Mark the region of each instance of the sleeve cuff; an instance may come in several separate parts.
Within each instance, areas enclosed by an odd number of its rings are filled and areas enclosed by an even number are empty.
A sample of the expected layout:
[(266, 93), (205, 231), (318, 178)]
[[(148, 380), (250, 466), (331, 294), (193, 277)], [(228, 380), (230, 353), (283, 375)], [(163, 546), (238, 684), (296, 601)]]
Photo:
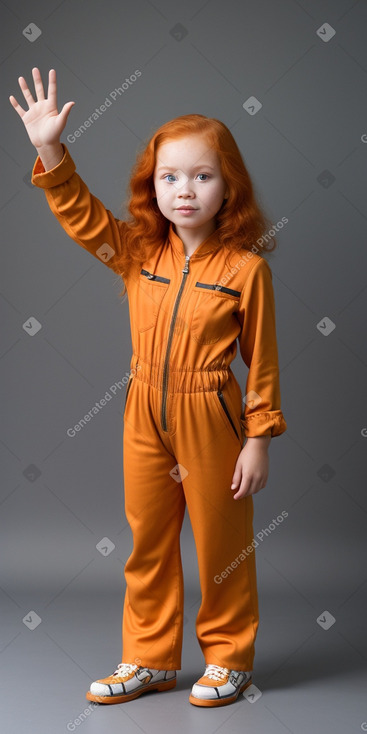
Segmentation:
[(276, 411), (260, 412), (250, 415), (245, 418), (241, 418), (241, 425), (243, 437), (269, 436), (273, 437), (283, 434), (287, 429), (287, 424), (281, 410)]
[(65, 144), (63, 142), (64, 155), (60, 162), (53, 168), (47, 171), (46, 172), (39, 154), (37, 157), (32, 172), (31, 183), (36, 186), (42, 188), (48, 188), (59, 185), (66, 182), (73, 174), (76, 170), (76, 166)]

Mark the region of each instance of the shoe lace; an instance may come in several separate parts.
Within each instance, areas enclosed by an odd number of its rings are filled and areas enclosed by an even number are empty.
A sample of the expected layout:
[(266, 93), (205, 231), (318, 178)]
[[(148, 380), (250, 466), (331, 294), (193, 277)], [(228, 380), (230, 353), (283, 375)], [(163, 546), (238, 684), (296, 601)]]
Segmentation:
[(215, 680), (220, 680), (227, 676), (230, 672), (228, 668), (224, 667), (221, 667), (213, 664), (208, 664), (206, 667), (204, 675)]
[(131, 673), (139, 667), (135, 664), (123, 663), (119, 663), (116, 669), (112, 675), (117, 676), (121, 678), (124, 678), (131, 674)]

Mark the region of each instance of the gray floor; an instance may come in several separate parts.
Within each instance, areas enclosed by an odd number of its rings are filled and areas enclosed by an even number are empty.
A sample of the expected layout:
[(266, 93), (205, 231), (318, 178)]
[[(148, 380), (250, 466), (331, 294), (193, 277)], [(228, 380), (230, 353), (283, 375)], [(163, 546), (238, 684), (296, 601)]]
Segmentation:
[[(295, 734), (346, 734), (367, 730), (366, 691), (366, 637), (362, 619), (366, 604), (366, 585), (362, 585), (344, 604), (339, 594), (328, 596), (327, 610), (323, 593), (307, 593), (307, 599), (296, 590), (288, 589), (279, 576), (279, 586), (275, 589), (272, 566), (258, 553), (260, 609), (261, 618), (257, 641), (254, 673), (255, 699), (253, 704), (241, 694), (236, 703), (219, 709), (203, 709), (192, 706), (188, 700), (190, 688), (203, 671), (203, 658), (195, 636), (195, 619), (200, 599), (193, 588), (186, 590), (182, 669), (177, 672), (177, 688), (167, 692), (150, 692), (129, 703), (110, 706), (93, 705), (85, 699), (85, 693), (93, 679), (111, 674), (120, 659), (120, 630), (123, 595), (103, 590), (94, 593), (76, 593), (68, 587), (53, 599), (47, 588), (28, 593), (24, 588), (7, 593), (1, 592), (2, 620), (1, 688), (2, 692), (2, 731), (10, 734), (63, 732), (72, 731), (108, 732), (127, 731), (131, 734), (154, 734), (162, 731), (215, 733), (219, 731), (282, 734), (289, 731)], [(28, 608), (38, 613), (42, 620), (32, 631), (22, 623), (23, 611)], [(326, 630), (316, 620), (325, 610), (334, 616), (336, 622)]]

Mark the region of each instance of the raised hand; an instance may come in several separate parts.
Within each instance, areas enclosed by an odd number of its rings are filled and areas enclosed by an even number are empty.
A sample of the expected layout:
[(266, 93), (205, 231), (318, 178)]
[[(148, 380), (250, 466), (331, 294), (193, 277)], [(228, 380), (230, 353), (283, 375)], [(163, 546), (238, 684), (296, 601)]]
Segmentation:
[(48, 96), (45, 97), (41, 75), (38, 67), (33, 67), (32, 72), (37, 100), (35, 101), (29, 89), (25, 80), (22, 76), (18, 78), (18, 82), (28, 106), (28, 111), (22, 108), (13, 95), (9, 95), (10, 102), (21, 118), (24, 124), (31, 142), (38, 149), (46, 148), (59, 143), (60, 136), (66, 124), (71, 107), (76, 103), (72, 101), (65, 103), (60, 113), (58, 113), (57, 106), (57, 95), (56, 72), (53, 68), (49, 70), (49, 75)]

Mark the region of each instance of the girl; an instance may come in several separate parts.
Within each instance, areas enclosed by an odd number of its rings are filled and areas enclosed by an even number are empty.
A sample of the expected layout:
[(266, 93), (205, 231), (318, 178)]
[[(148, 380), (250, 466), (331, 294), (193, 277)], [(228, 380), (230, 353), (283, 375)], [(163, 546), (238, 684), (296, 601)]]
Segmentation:
[[(255, 200), (252, 183), (232, 134), (221, 121), (198, 114), (184, 115), (161, 126), (139, 154), (131, 176), (130, 221), (120, 221), (87, 189), (65, 144), (59, 141), (73, 102), (67, 102), (58, 114), (55, 70), (49, 70), (48, 98), (44, 94), (40, 71), (33, 68), (36, 102), (22, 76), (18, 81), (29, 109), (24, 111), (13, 96), (9, 97), (38, 153), (32, 173), (32, 184), (44, 189), (49, 206), (69, 236), (123, 278), (129, 302), (132, 340), (131, 370), (124, 405), (123, 460), (126, 516), (133, 535), (133, 549), (125, 565), (126, 588), (122, 626), (122, 661), (111, 676), (92, 682), (86, 699), (102, 703), (121, 703), (135, 698), (147, 690), (167, 690), (176, 686), (176, 670), (181, 668), (184, 590), (180, 548), (180, 534), (186, 503), (196, 544), (202, 600), (196, 619), (196, 634), (206, 662), (203, 676), (194, 684), (188, 700), (194, 705), (208, 707), (230, 704), (251, 684), (255, 641), (259, 620), (253, 530), (253, 495), (266, 486), (268, 475), (268, 446), (272, 437), (282, 434), (288, 428), (281, 410), (272, 271), (256, 245), (269, 225)], [(249, 369), (244, 400), (230, 365), (237, 353), (237, 337), (242, 358)]]

